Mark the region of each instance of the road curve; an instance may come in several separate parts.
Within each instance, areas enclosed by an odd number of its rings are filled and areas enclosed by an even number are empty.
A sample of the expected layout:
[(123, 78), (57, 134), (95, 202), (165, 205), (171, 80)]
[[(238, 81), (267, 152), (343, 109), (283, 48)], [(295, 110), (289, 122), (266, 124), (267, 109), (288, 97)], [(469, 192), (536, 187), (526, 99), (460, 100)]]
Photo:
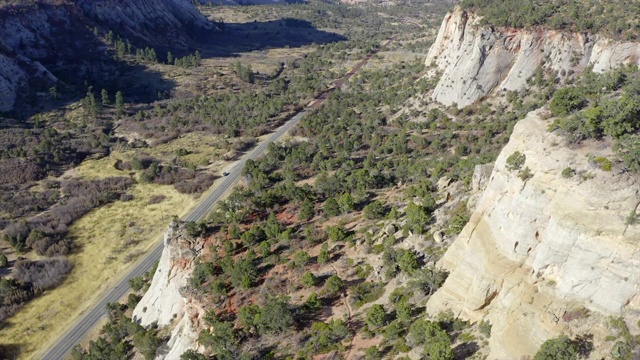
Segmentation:
[[(60, 360), (65, 358), (77, 343), (78, 345), (89, 331), (96, 326), (101, 319), (107, 315), (106, 305), (120, 300), (129, 290), (129, 279), (140, 276), (148, 271), (160, 258), (164, 244), (160, 241), (145, 257), (141, 259), (129, 273), (119, 281), (115, 287), (107, 292), (105, 296), (87, 312), (43, 355), (42, 360)], [(254, 160), (264, 154), (270, 144), (277, 140), (298, 123), (306, 115), (307, 110), (303, 109), (294, 116), (235, 164), (226, 177), (211, 191), (205, 195), (195, 208), (182, 218), (186, 221), (197, 221), (202, 219), (212, 210), (214, 205), (234, 184), (240, 177), (246, 161), (250, 159)], [(342, 78), (334, 82), (334, 88), (319, 94), (313, 102), (308, 105), (307, 109), (319, 108), (326, 99), (329, 92), (340, 86), (357, 72), (362, 66), (368, 62), (373, 54), (369, 54)], [(388, 46), (395, 39), (393, 35), (381, 48)]]
[[(160, 258), (164, 244), (160, 242), (143, 258), (136, 264), (134, 268), (111, 289), (95, 306), (82, 316), (80, 320), (52, 347), (43, 355), (42, 359), (51, 360), (59, 360), (65, 358), (75, 345), (79, 343), (86, 335), (107, 313), (106, 304), (119, 301), (129, 290), (129, 279), (140, 276), (148, 271)], [(212, 191), (205, 195), (195, 208), (182, 218), (186, 221), (198, 221), (207, 216), (215, 204), (234, 184), (240, 178), (242, 170), (247, 160), (256, 159), (266, 152), (269, 145), (280, 138), (304, 117), (306, 110), (302, 110), (294, 116), (235, 164), (230, 172)]]

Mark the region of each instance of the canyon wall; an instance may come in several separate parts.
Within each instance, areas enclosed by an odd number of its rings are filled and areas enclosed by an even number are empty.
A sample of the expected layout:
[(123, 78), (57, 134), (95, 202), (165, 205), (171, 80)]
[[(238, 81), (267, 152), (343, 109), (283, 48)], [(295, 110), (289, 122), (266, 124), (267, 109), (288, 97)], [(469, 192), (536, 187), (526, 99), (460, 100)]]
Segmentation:
[(61, 92), (75, 80), (82, 84), (85, 78), (100, 78), (99, 72), (114, 72), (105, 63), (113, 57), (93, 31), (94, 27), (103, 35), (110, 31), (131, 41), (135, 46), (156, 48), (161, 56), (167, 49), (188, 50), (193, 47), (199, 37), (207, 36), (209, 30), (214, 30), (214, 26), (187, 0), (121, 0), (99, 1), (78, 0), (73, 2), (40, 1), (34, 4), (8, 5), (0, 6), (0, 113), (14, 110), (16, 101), (36, 92), (46, 93), (50, 87), (57, 86)]
[[(447, 309), (473, 321), (489, 320), (493, 325), (490, 341), (490, 359), (517, 359), (524, 355), (533, 355), (544, 341), (561, 333), (572, 335), (596, 334), (596, 343), (607, 335), (605, 315), (628, 317), (633, 327), (640, 312), (640, 224), (628, 221), (629, 215), (637, 212), (640, 201), (640, 183), (637, 174), (628, 173), (614, 167), (611, 171), (602, 171), (592, 159), (597, 156), (612, 157), (610, 145), (593, 143), (570, 149), (560, 137), (547, 131), (549, 122), (543, 109), (531, 113), (516, 125), (510, 140), (497, 159), (486, 190), (482, 194), (470, 220), (438, 264), (451, 273), (443, 286), (428, 302), (427, 311), (434, 314)], [(527, 156), (523, 168), (529, 168), (533, 177), (527, 178), (507, 169), (507, 158), (517, 151)], [(574, 323), (565, 315), (583, 307), (594, 313), (589, 320)], [(574, 170), (574, 174), (562, 173), (568, 167)]]
[(588, 66), (593, 66), (594, 71), (601, 72), (623, 64), (633, 63), (638, 64), (640, 60), (640, 45), (636, 43), (615, 41), (596, 35), (541, 30), (499, 29), (481, 25), (481, 19), (472, 13), (457, 9), (447, 15), (443, 21), (438, 35), (427, 56), (426, 65), (435, 67), (442, 75), (432, 95), (433, 99), (445, 105), (456, 104), (460, 107), (465, 107), (486, 96), (511, 90), (519, 90), (525, 87), (527, 80), (541, 67), (558, 71), (561, 77), (580, 73)]

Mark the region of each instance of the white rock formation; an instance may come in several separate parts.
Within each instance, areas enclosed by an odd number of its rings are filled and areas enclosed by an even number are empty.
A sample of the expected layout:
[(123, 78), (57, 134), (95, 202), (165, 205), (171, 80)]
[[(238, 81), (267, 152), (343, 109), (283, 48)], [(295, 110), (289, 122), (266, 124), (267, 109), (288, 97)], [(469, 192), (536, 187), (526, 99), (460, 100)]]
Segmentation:
[(143, 326), (147, 326), (154, 322), (161, 326), (166, 326), (176, 319), (182, 318), (185, 312), (185, 300), (180, 292), (182, 288), (186, 286), (193, 271), (194, 261), (198, 254), (199, 249), (195, 241), (185, 234), (183, 229), (176, 223), (172, 223), (165, 232), (164, 239), (164, 249), (156, 271), (149, 288), (133, 312), (133, 320)]
[(433, 65), (443, 74), (433, 93), (433, 99), (446, 105), (456, 104), (460, 107), (467, 106), (487, 95), (502, 91), (523, 89), (527, 81), (540, 67), (561, 71), (579, 73), (589, 65), (593, 66), (594, 71), (601, 72), (626, 63), (640, 63), (640, 45), (636, 43), (612, 41), (599, 35), (571, 34), (555, 31), (533, 31), (510, 29), (495, 29), (481, 25), (480, 18), (469, 12), (456, 9), (445, 17), (437, 37), (428, 54), (426, 61), (427, 66)]
[(172, 332), (167, 345), (168, 351), (165, 356), (161, 351), (156, 358), (168, 360), (179, 360), (181, 355), (189, 349), (196, 350), (203, 352), (205, 349), (199, 346), (197, 342), (202, 323), (202, 317), (206, 311), (193, 301), (188, 301), (185, 307), (185, 314), (175, 326)]
[[(563, 144), (563, 139), (547, 131), (550, 120), (543, 120), (542, 109), (531, 113), (516, 125), (512, 137), (497, 159), (488, 184), (469, 222), (438, 264), (450, 272), (445, 284), (428, 302), (427, 309), (432, 314), (448, 309), (475, 322), (485, 317), (493, 324), (489, 359), (517, 359), (524, 355), (532, 355), (546, 339), (556, 336), (561, 332), (572, 332), (571, 326), (558, 319), (573, 306), (583, 306), (597, 313), (624, 316), (640, 312), (640, 224), (629, 225), (626, 220), (631, 213), (639, 211), (640, 197), (640, 182), (637, 176), (614, 169), (608, 173), (591, 165), (590, 158), (594, 156), (612, 157), (610, 147), (593, 145), (570, 149)], [(506, 169), (506, 159), (517, 150), (526, 156), (525, 166), (531, 170), (533, 177), (525, 181)], [(577, 175), (565, 179), (561, 174), (566, 167), (574, 168)]]
[(168, 344), (158, 351), (156, 359), (178, 359), (187, 349), (198, 349), (197, 340), (205, 310), (194, 300), (184, 296), (182, 290), (187, 285), (193, 271), (196, 257), (202, 250), (202, 244), (185, 234), (184, 228), (176, 223), (172, 223), (165, 233), (164, 240), (165, 247), (149, 288), (133, 312), (133, 320), (144, 326), (156, 323), (160, 326), (172, 325), (173, 329)]

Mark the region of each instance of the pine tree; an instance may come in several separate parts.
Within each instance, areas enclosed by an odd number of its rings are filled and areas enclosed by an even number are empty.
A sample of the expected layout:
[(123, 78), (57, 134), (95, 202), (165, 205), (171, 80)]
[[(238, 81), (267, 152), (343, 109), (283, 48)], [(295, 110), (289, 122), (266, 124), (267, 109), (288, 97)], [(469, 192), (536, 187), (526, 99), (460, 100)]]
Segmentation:
[(118, 91), (116, 94), (115, 101), (115, 105), (116, 119), (120, 119), (123, 116), (124, 112), (124, 99), (123, 95), (121, 91)]
[(102, 105), (104, 106), (109, 105), (110, 101), (109, 97), (108, 92), (106, 89), (102, 89), (101, 93), (102, 101)]
[(300, 220), (305, 221), (312, 219), (315, 214), (314, 207), (313, 203), (307, 199), (302, 203), (300, 211), (299, 216), (298, 216)]

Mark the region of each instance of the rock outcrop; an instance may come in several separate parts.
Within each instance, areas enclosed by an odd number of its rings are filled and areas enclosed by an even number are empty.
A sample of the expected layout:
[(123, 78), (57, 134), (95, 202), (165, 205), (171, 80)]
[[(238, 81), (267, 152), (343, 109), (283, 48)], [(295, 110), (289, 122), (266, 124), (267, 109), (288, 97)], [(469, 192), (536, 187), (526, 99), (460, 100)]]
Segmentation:
[(167, 345), (160, 349), (157, 359), (179, 359), (181, 354), (188, 349), (196, 349), (198, 336), (201, 325), (201, 319), (205, 312), (198, 302), (182, 294), (187, 284), (195, 266), (195, 259), (202, 250), (203, 244), (187, 235), (183, 225), (176, 223), (172, 223), (165, 233), (164, 240), (165, 247), (150, 286), (141, 300), (133, 311), (133, 320), (145, 327), (155, 323), (159, 326), (173, 325), (173, 329), (170, 339)]
[(447, 105), (457, 104), (461, 108), (489, 95), (510, 90), (519, 90), (525, 87), (527, 81), (540, 67), (559, 71), (561, 77), (580, 73), (588, 66), (593, 66), (594, 71), (601, 72), (626, 63), (640, 63), (640, 45), (636, 43), (614, 41), (598, 35), (581, 34), (539, 30), (533, 31), (518, 29), (496, 29), (481, 25), (481, 19), (474, 14), (457, 8), (445, 17), (437, 37), (428, 54), (426, 61), (427, 66), (434, 65), (442, 75), (432, 95), (434, 100)]
[[(615, 169), (608, 172), (599, 169), (591, 160), (596, 156), (612, 157), (610, 147), (591, 144), (571, 149), (565, 146), (562, 138), (546, 131), (551, 120), (544, 120), (544, 109), (531, 113), (516, 125), (512, 137), (497, 159), (486, 189), (479, 200), (471, 219), (438, 264), (451, 273), (443, 286), (428, 302), (427, 309), (432, 314), (447, 309), (474, 321), (487, 318), (493, 325), (490, 341), (490, 359), (517, 359), (535, 353), (543, 341), (562, 333), (577, 335), (580, 330), (563, 320), (563, 315), (577, 306), (589, 309), (595, 314), (627, 317), (640, 312), (640, 242), (640, 224), (628, 222), (629, 215), (637, 212), (640, 202), (640, 184), (638, 176)], [(531, 169), (532, 177), (518, 176), (519, 171), (507, 171), (507, 158), (517, 151), (526, 156), (524, 167)], [(601, 323), (589, 329), (596, 332)], [(564, 172), (568, 168), (574, 169), (574, 173)]]
[[(140, 47), (153, 47), (160, 51), (170, 49), (186, 50), (193, 47), (198, 37), (204, 36), (215, 27), (187, 0), (121, 0), (99, 1), (80, 0), (72, 2), (40, 1), (36, 4), (0, 5), (0, 111), (6, 112), (14, 109), (17, 100), (28, 92), (46, 92), (51, 86), (58, 86), (60, 91), (76, 80), (80, 83), (100, 76), (99, 72), (114, 72), (103, 63), (112, 58), (103, 43), (97, 39), (94, 29), (103, 35), (111, 31)], [(58, 78), (62, 79), (63, 84), (59, 84)]]

